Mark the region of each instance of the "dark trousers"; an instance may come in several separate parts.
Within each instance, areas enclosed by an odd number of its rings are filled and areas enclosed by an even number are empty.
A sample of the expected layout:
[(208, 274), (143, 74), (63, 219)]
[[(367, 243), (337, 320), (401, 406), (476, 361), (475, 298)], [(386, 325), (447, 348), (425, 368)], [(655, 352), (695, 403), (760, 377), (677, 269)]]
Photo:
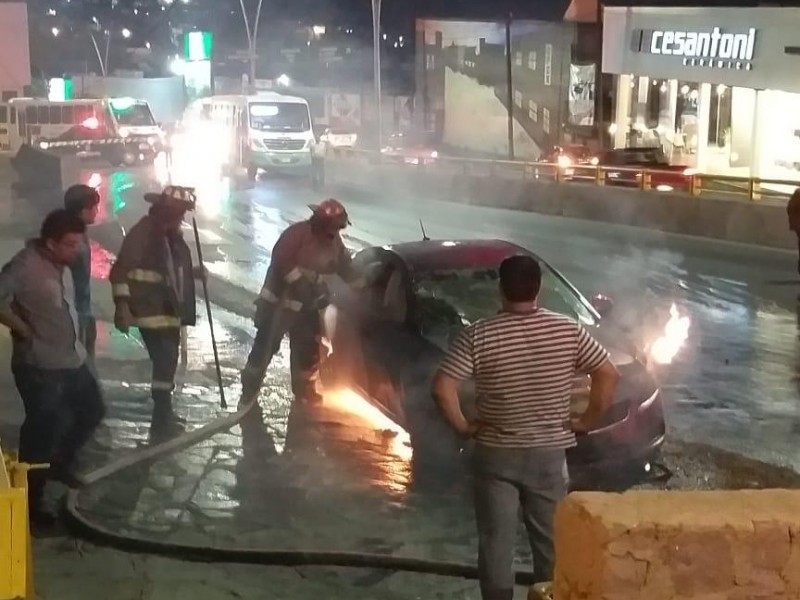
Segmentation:
[(25, 365), (13, 365), (13, 372), (16, 385), (24, 404), (25, 420), (21, 428), (19, 453), (21, 461), (33, 464), (49, 463), (51, 467), (49, 471), (36, 470), (29, 473), (29, 500), (32, 508), (36, 509), (40, 503), (48, 475), (70, 470), (81, 447), (90, 439), (103, 417), (105, 411), (99, 387), (94, 376), (86, 365), (77, 369), (47, 370)]
[(274, 305), (265, 303), (260, 306), (257, 318), (257, 333), (242, 376), (243, 390), (243, 398), (258, 392), (270, 362), (279, 349), (284, 335), (289, 334), (291, 355), (290, 362), (291, 370), (292, 390), (296, 399), (303, 400), (315, 396), (320, 362), (320, 319), (318, 311), (303, 311), (297, 312), (286, 309), (281, 309)]
[(180, 338), (180, 328), (170, 328), (148, 329), (141, 328), (140, 332), (152, 363), (151, 392), (154, 402), (159, 405), (166, 404), (171, 406), (172, 393), (175, 387), (175, 378), (179, 360)]
[(552, 580), (554, 560), (553, 537), (554, 516), (557, 503), (567, 495), (568, 479), (565, 451), (543, 448), (503, 449), (476, 444), (473, 467), (476, 518), (479, 536), (479, 575), (483, 600), (512, 600), (514, 587), (513, 560), (519, 520), (520, 507), (532, 552), (534, 578), (537, 583)]

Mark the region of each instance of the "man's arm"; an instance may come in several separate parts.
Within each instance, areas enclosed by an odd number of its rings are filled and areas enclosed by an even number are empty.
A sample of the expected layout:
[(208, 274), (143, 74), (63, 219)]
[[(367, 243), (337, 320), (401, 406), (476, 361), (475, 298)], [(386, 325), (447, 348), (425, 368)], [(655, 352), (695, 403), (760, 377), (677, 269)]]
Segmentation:
[(27, 338), (32, 335), (32, 331), (29, 325), (14, 311), (13, 306), (14, 301), (19, 282), (21, 266), (14, 260), (5, 265), (0, 273), (0, 323), (8, 328), (15, 334), (23, 338)]
[(616, 368), (610, 360), (608, 352), (582, 328), (580, 328), (578, 338), (577, 371), (589, 374), (590, 380), (589, 404), (586, 412), (576, 419), (573, 423), (573, 430), (578, 433), (585, 433), (591, 431), (605, 412), (611, 406), (615, 389), (619, 378), (619, 374)]
[(474, 372), (474, 365), (472, 332), (469, 327), (463, 331), (452, 345), (435, 375), (432, 387), (432, 395), (447, 421), (454, 430), (462, 436), (471, 437), (477, 432), (479, 426), (478, 422), (469, 422), (464, 415), (461, 406), (459, 395), (459, 383), (472, 377)]

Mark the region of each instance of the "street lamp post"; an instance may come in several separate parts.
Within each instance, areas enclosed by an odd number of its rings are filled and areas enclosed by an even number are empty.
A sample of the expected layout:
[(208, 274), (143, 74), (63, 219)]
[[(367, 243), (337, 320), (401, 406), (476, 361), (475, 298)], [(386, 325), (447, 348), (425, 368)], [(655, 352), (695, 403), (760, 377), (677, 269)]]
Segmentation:
[(250, 79), (249, 84), (252, 90), (255, 86), (256, 72), (256, 61), (257, 57), (256, 50), (260, 17), (263, 0), (259, 0), (257, 6), (254, 23), (251, 29), (246, 9), (244, 4), (244, 0), (240, 0), (240, 5), (246, 30), (249, 50)]
[(381, 0), (372, 0), (373, 33), (374, 75), (374, 90), (376, 107), (377, 123), (377, 138), (378, 152), (382, 147), (382, 131), (383, 127), (382, 118), (382, 111), (381, 70), (381, 44), (380, 33), (381, 11)]

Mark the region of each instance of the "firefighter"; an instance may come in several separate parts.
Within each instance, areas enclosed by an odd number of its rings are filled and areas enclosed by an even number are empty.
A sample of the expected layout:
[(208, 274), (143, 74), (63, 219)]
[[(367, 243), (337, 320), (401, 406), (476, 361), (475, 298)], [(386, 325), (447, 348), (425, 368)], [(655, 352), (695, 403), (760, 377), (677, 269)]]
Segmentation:
[(320, 403), (322, 398), (316, 387), (318, 376), (322, 330), (320, 323), (320, 312), (329, 304), (329, 293), (323, 277), (336, 274), (353, 286), (361, 286), (351, 265), (350, 256), (339, 234), (350, 223), (344, 206), (335, 199), (328, 199), (317, 205), (309, 205), (313, 215), (307, 220), (292, 225), (283, 232), (272, 251), (272, 258), (261, 293), (255, 304), (257, 308), (255, 321), (257, 334), (245, 368), (242, 374), (243, 400), (249, 399), (258, 392), (267, 369), (285, 334), (290, 336), (292, 392), (298, 402), (313, 405)]
[(117, 329), (125, 333), (132, 327), (138, 327), (152, 363), (151, 395), (154, 402), (152, 426), (157, 431), (178, 429), (183, 421), (174, 414), (172, 399), (178, 362), (182, 326), (193, 326), (196, 322), (195, 291), (194, 279), (206, 276), (201, 268), (194, 268), (190, 251), (182, 235), (181, 228), (186, 212), (194, 208), (194, 197), (189, 189), (168, 185), (161, 194), (146, 194), (145, 199), (151, 206), (148, 213), (127, 234), (109, 277), (116, 308), (114, 323)]

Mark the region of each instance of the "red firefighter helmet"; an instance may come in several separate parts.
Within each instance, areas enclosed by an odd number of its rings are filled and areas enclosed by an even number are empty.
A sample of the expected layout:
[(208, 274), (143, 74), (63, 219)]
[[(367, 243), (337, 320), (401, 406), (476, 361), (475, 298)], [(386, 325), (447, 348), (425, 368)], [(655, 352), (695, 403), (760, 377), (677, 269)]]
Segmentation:
[(316, 205), (308, 205), (313, 213), (313, 218), (317, 219), (325, 225), (338, 230), (342, 229), (351, 224), (346, 210), (342, 203), (335, 199), (329, 198)]

